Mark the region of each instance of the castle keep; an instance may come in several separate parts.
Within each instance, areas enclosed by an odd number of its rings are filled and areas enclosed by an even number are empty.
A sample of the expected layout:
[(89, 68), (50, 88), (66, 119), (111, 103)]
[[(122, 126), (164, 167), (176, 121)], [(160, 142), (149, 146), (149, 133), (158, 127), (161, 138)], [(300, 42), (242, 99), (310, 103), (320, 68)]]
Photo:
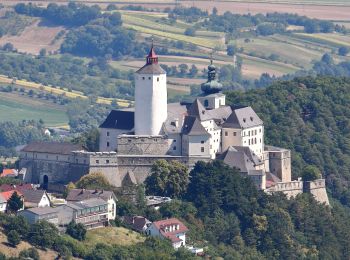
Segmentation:
[[(324, 182), (310, 183), (305, 188), (300, 181), (291, 181), (291, 153), (287, 149), (264, 145), (264, 123), (250, 106), (238, 107), (226, 105), (225, 95), (221, 93), (222, 85), (218, 82), (216, 68), (212, 62), (208, 67), (208, 81), (202, 85), (202, 94), (191, 101), (167, 104), (167, 91), (166, 74), (159, 64), (153, 45), (146, 59), (146, 64), (135, 73), (135, 109), (112, 110), (100, 127), (100, 152), (88, 152), (82, 147), (76, 145), (64, 143), (40, 143), (30, 144), (21, 151), (20, 158), (20, 166), (27, 168), (26, 181), (43, 184), (56, 183), (66, 184), (70, 181), (76, 181), (85, 174), (96, 172), (102, 172), (112, 184), (118, 187), (130, 182), (136, 184), (142, 183), (149, 174), (153, 163), (160, 159), (180, 161), (191, 167), (199, 160), (208, 161), (214, 159), (220, 159), (230, 166), (238, 169), (242, 174), (250, 177), (260, 189), (270, 192), (282, 191), (291, 196), (303, 192), (306, 188), (310, 192), (323, 193), (319, 189), (324, 187)], [(328, 199), (323, 201), (328, 203)]]

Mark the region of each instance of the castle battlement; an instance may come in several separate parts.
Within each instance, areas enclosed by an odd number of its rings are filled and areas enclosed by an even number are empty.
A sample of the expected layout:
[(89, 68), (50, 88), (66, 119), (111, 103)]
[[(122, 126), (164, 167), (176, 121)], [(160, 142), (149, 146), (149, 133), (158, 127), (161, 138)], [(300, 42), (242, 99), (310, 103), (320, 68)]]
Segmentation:
[(113, 151), (109, 152), (95, 152), (79, 151), (73, 151), (72, 154), (74, 156), (91, 157), (107, 156), (111, 156), (114, 157), (118, 154), (117, 153)]
[(304, 185), (305, 185), (304, 189), (309, 190), (325, 188), (326, 186), (325, 179), (316, 179), (318, 180), (310, 181), (306, 181)]
[(295, 181), (285, 182), (281, 182), (277, 183), (273, 186), (265, 190), (269, 193), (276, 192), (283, 192), (287, 194), (288, 192), (295, 193), (297, 193), (294, 195), (296, 195), (303, 192), (303, 181), (301, 180), (293, 180)]

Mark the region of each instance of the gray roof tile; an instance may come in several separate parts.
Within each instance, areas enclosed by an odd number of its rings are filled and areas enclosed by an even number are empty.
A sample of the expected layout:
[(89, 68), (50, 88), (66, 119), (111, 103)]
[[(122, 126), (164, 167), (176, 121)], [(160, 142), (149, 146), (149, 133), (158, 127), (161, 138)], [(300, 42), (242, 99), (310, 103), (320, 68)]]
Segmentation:
[(26, 202), (39, 203), (44, 195), (45, 193), (45, 191), (43, 190), (22, 190), (21, 193), (22, 193), (24, 197), (24, 201)]
[(235, 109), (223, 125), (223, 127), (232, 128), (243, 128), (241, 129), (257, 126), (263, 125), (263, 121), (262, 121), (251, 107), (245, 107), (243, 108)]
[(182, 130), (182, 133), (186, 135), (205, 135), (209, 136), (210, 135), (205, 129), (202, 125), (200, 121), (197, 117), (191, 116), (186, 116), (184, 122)]

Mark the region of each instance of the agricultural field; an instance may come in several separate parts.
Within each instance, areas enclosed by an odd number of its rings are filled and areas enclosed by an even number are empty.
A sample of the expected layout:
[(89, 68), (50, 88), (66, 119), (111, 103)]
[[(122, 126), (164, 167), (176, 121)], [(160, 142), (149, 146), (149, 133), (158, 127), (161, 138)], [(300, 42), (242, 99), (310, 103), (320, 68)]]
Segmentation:
[[(191, 85), (198, 84), (206, 78), (205, 70), (209, 64), (208, 60), (212, 52), (215, 64), (220, 66), (233, 64), (233, 58), (226, 54), (225, 35), (221, 32), (217, 32), (200, 29), (192, 36), (185, 35), (186, 29), (193, 28), (194, 24), (185, 22), (180, 19), (170, 21), (166, 13), (143, 11), (117, 10), (122, 14), (123, 26), (128, 29), (134, 29), (137, 33), (137, 40), (141, 42), (147, 40), (152, 36), (157, 47), (166, 47), (171, 54), (165, 55), (159, 55), (161, 63), (170, 67), (186, 64), (190, 67), (195, 64), (199, 72), (196, 79), (183, 79), (168, 76), (169, 98), (189, 94)], [(342, 57), (337, 55), (337, 49), (341, 46), (350, 46), (350, 36), (338, 34), (308, 34), (300, 33), (304, 28), (300, 26), (289, 26), (289, 34), (256, 37), (251, 35), (228, 42), (237, 46), (240, 50), (237, 55), (242, 61), (242, 74), (245, 79), (258, 79), (262, 73), (278, 76), (295, 72), (302, 69), (310, 69), (314, 61), (320, 59), (324, 53), (332, 53), (335, 61), (349, 60), (350, 57)], [(43, 48), (52, 53), (58, 50), (65, 33), (71, 29), (60, 26), (52, 26), (36, 18), (29, 18), (34, 20), (16, 35), (6, 35), (0, 39), (0, 45), (10, 41), (21, 52), (36, 54)], [(258, 0), (253, 2), (231, 0), (233, 1), (191, 1), (191, 5), (197, 6), (204, 5), (211, 11), (210, 4), (220, 9), (222, 4), (227, 10), (241, 13), (248, 12), (255, 13), (252, 8), (258, 8), (262, 5), (270, 11), (275, 11), (268, 6), (277, 3), (281, 10), (275, 10), (292, 12), (303, 6), (305, 12), (310, 4), (314, 4), (316, 9), (323, 7), (330, 2), (326, 0), (313, 1), (309, 0), (293, 2), (279, 0), (273, 1)], [(17, 80), (16, 84), (29, 89), (44, 91), (57, 95), (64, 95), (70, 98), (88, 98), (81, 92), (73, 91), (57, 86), (47, 86), (22, 80)], [(110, 61), (110, 66), (123, 71), (136, 70), (144, 64), (144, 58), (123, 57), (125, 59)], [(126, 3), (134, 4), (155, 4), (159, 2), (158, 9), (167, 4), (175, 4), (173, 0), (158, 1), (144, 0), (136, 1)], [(345, 0), (332, 1), (334, 5), (328, 6), (327, 13), (334, 14), (328, 10), (337, 7), (341, 13), (349, 7)], [(125, 107), (133, 103), (126, 100), (116, 99), (119, 106)], [(98, 97), (97, 103), (110, 104), (113, 99)], [(176, 47), (173, 42), (182, 42), (188, 45), (184, 48)], [(11, 79), (0, 76), (0, 82), (11, 83)], [(87, 65), (92, 58), (81, 58)], [(186, 6), (190, 1), (180, 1), (181, 4)], [(110, 2), (124, 4), (125, 2), (114, 0)], [(347, 25), (347, 21), (343, 18), (342, 25)], [(340, 20), (342, 14), (335, 13)], [(350, 25), (350, 18), (347, 12), (347, 19)], [(265, 12), (262, 8), (256, 12)], [(59, 54), (50, 56), (59, 58)], [(244, 12), (243, 6), (249, 7)], [(56, 37), (59, 33), (62, 37)], [(167, 45), (171, 41), (173, 45)], [(99, 79), (97, 76), (92, 79)]]
[(17, 93), (7, 93), (1, 92), (0, 99), (0, 121), (15, 121), (30, 120), (38, 120), (42, 119), (47, 126), (56, 127), (60, 127), (67, 126), (68, 122), (68, 118), (66, 114), (66, 111), (64, 106), (54, 104), (48, 101), (30, 98), (30, 97), (20, 95)]
[[(25, 80), (16, 80), (15, 83), (18, 86), (23, 87), (27, 89), (38, 90), (47, 92), (56, 95), (63, 95), (69, 98), (73, 99), (78, 98), (86, 99), (89, 98), (82, 93), (83, 92), (75, 91), (69, 91), (69, 90), (65, 88), (61, 88), (57, 86), (46, 86), (34, 82), (30, 82)], [(97, 97), (96, 102), (100, 104), (111, 104), (114, 99), (118, 105), (122, 107), (128, 107), (133, 102), (128, 100), (118, 99), (99, 97)], [(0, 75), (0, 83), (12, 84), (13, 80), (3, 75)]]
[(230, 1), (202, 1), (200, 0), (196, 1), (181, 1), (181, 5), (188, 7), (194, 6), (210, 12), (215, 6), (220, 14), (226, 11), (233, 11), (242, 14), (250, 13), (252, 14), (277, 12), (294, 13), (307, 16), (313, 18), (337, 21), (345, 21), (350, 20), (350, 2), (345, 0), (334, 1), (328, 0), (307, 0), (293, 1), (289, 0), (283, 1), (284, 0), (270, 1), (266, 0), (248, 1), (236, 1), (234, 0)]
[(47, 52), (51, 52), (53, 53), (58, 51), (63, 40), (64, 32), (64, 27), (60, 26), (51, 26), (40, 19), (36, 19), (33, 23), (25, 27), (22, 31), (15, 35), (6, 35), (0, 38), (0, 45), (7, 43), (12, 43), (16, 48), (19, 52), (32, 54), (37, 55), (41, 49), (46, 49)]
[(177, 40), (193, 44), (201, 47), (212, 48), (218, 47), (224, 48), (224, 34), (220, 33), (210, 32), (197, 32), (195, 36), (188, 36), (184, 34), (186, 29), (192, 26), (191, 24), (187, 24), (183, 22), (176, 22), (173, 24), (166, 24), (166, 20), (163, 19), (167, 17), (167, 14), (157, 13), (151, 13), (141, 12), (140, 14), (136, 12), (121, 11), (122, 15), (123, 24), (125, 28), (133, 29), (141, 33), (146, 34), (153, 35), (173, 40)]

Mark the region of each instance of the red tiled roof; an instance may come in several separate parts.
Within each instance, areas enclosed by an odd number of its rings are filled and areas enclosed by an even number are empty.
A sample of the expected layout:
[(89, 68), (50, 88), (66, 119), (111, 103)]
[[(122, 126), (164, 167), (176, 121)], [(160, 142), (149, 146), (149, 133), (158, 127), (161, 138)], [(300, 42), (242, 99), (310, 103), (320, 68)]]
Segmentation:
[(0, 191), (4, 192), (6, 191), (19, 190), (17, 191), (22, 192), (24, 190), (33, 190), (33, 188), (32, 184), (20, 184), (16, 185), (8, 184), (2, 184), (4, 185), (0, 185)]
[(16, 174), (16, 170), (14, 169), (3, 169), (3, 172), (1, 173), (1, 177), (7, 177), (5, 176)]
[[(153, 222), (153, 223), (155, 226), (160, 232), (164, 237), (168, 238), (173, 242), (178, 242), (182, 241), (175, 235), (182, 233), (184, 233), (188, 231), (188, 228), (180, 221), (176, 218), (172, 218), (164, 220)], [(166, 227), (172, 226), (173, 225), (177, 225), (180, 227), (176, 230), (168, 231), (165, 231)]]
[(9, 200), (14, 192), (18, 192), (16, 193), (20, 196), (23, 196), (21, 193), (15, 190), (10, 190), (12, 191), (1, 192), (1, 194), (6, 200), (7, 201)]

